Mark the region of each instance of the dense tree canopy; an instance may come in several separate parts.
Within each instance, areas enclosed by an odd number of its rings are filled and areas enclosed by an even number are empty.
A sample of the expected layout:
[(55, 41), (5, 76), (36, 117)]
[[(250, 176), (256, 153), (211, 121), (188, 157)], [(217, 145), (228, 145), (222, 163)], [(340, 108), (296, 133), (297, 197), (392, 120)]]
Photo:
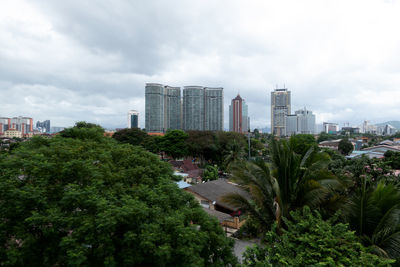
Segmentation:
[(266, 241), (264, 246), (257, 246), (247, 250), (245, 256), (244, 266), (369, 266), (373, 267), (378, 266), (390, 266), (393, 260), (384, 259), (370, 253), (357, 239), (354, 233), (349, 230), (347, 225), (340, 223), (334, 224), (333, 219), (326, 221), (322, 220), (321, 215), (317, 212), (312, 213), (309, 207), (304, 207), (303, 210), (291, 213), (292, 220), (284, 219), (288, 229), (283, 231), (282, 235), (278, 235), (276, 229), (276, 225), (273, 226), (271, 231), (266, 234)]
[(354, 148), (351, 142), (346, 138), (345, 138), (341, 140), (338, 145), (338, 149), (343, 155), (347, 155), (352, 152)]
[(114, 133), (112, 137), (118, 141), (122, 143), (127, 143), (133, 145), (142, 145), (144, 141), (147, 136), (146, 132), (138, 128), (127, 128), (118, 131)]
[(36, 137), (9, 153), (0, 155), (0, 265), (37, 266), (88, 265), (95, 266), (107, 265), (112, 266), (182, 266), (225, 265), (236, 263), (232, 253), (232, 242), (227, 239), (217, 221), (209, 217), (191, 196), (178, 189), (175, 183), (171, 181), (172, 171), (168, 164), (160, 162), (157, 156), (130, 145), (118, 144), (112, 139), (103, 137), (101, 128), (94, 126), (85, 127), (81, 125), (64, 131), (61, 135), (50, 139)]

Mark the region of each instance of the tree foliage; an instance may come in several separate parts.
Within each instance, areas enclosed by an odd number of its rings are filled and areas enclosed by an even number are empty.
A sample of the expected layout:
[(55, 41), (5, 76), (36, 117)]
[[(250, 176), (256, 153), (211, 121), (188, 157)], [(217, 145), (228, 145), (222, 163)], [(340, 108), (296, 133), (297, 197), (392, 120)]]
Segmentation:
[(338, 145), (338, 149), (343, 155), (347, 155), (352, 152), (354, 148), (351, 142), (346, 138), (345, 138), (341, 140)]
[(143, 145), (143, 143), (146, 137), (147, 137), (147, 133), (144, 131), (138, 128), (127, 128), (118, 131), (113, 134), (112, 138), (113, 138), (122, 143), (125, 143), (137, 146), (139, 145)]
[(163, 151), (168, 155), (174, 158), (180, 158), (188, 154), (186, 143), (186, 139), (188, 138), (188, 134), (181, 130), (170, 130), (162, 137), (161, 142), (161, 150)]
[(204, 181), (208, 181), (217, 180), (219, 178), (218, 169), (216, 166), (208, 165), (207, 165), (204, 171), (203, 177), (202, 177)]
[(390, 266), (394, 261), (379, 257), (370, 253), (357, 239), (354, 233), (349, 230), (347, 224), (338, 223), (334, 224), (334, 218), (325, 222), (317, 211), (311, 212), (310, 208), (306, 206), (301, 210), (291, 213), (291, 220), (284, 218), (287, 229), (283, 231), (281, 235), (278, 235), (276, 229), (276, 223), (266, 235), (264, 246), (258, 246), (248, 249), (245, 254), (244, 266), (372, 266)]
[(11, 266), (62, 266), (66, 265), (103, 266), (199, 266), (236, 264), (232, 252), (232, 241), (227, 239), (217, 221), (206, 214), (192, 196), (178, 189), (175, 183), (171, 181), (172, 171), (168, 164), (160, 162), (157, 156), (147, 152), (140, 148), (125, 144), (118, 144), (112, 139), (103, 137), (101, 128), (78, 125), (65, 131), (59, 136), (49, 139), (38, 137), (33, 138), (8, 154), (0, 154), (0, 265)]

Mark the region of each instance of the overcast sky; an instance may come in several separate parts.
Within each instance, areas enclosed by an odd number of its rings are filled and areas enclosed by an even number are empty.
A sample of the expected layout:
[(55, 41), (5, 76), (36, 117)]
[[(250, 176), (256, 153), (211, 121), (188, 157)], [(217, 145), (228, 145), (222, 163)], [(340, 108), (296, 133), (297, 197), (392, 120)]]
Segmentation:
[(126, 127), (128, 110), (137, 109), (140, 113), (140, 126), (144, 128), (144, 89), (146, 81), (174, 86), (199, 85), (224, 88), (225, 100), (225, 128), (229, 128), (229, 102), (239, 93), (248, 102), (252, 128), (270, 126), (270, 91), (285, 84), (292, 94), (292, 111), (305, 106), (316, 114), (317, 122), (328, 121), (357, 125), (366, 119), (374, 123), (400, 119), (400, 1), (371, 0), (293, 1), (280, 0), (240, 1), (231, 0), (165, 1), (70, 0), (66, 1), (46, 0), (25, 1), (21, 0), (2, 0), (0, 11), (0, 116), (31, 116), (35, 121), (50, 119), (53, 126), (70, 126), (81, 120), (98, 123), (107, 128)]

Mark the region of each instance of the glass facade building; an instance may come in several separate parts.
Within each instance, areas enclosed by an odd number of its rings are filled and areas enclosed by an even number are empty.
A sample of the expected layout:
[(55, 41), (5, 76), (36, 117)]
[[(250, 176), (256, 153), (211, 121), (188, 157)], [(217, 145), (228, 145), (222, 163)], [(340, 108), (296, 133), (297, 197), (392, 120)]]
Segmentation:
[(181, 129), (181, 94), (180, 87), (173, 87), (167, 86), (165, 87), (164, 98), (164, 127), (166, 130), (171, 129)]
[(204, 101), (205, 100), (204, 93), (204, 88), (201, 86), (185, 86), (183, 90), (183, 130), (201, 130), (199, 131), (205, 130), (204, 127), (205, 108)]
[(147, 132), (164, 132), (164, 86), (161, 84), (151, 83), (147, 83), (145, 87), (145, 128)]
[(139, 119), (139, 112), (135, 110), (132, 110), (128, 112), (128, 128), (137, 128), (140, 126), (138, 125)]
[(216, 88), (204, 87), (205, 93), (205, 109), (204, 130), (213, 131), (222, 131), (224, 123), (223, 108), (223, 88), (220, 87)]

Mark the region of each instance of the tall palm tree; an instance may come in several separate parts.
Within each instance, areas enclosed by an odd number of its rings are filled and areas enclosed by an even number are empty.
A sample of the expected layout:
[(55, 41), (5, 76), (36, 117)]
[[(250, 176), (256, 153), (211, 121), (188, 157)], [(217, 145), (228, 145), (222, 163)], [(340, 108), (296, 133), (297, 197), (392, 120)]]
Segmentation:
[(376, 185), (367, 182), (368, 178), (364, 176), (362, 180), (362, 184), (359, 190), (350, 198), (349, 207), (346, 214), (347, 219), (352, 229), (359, 235), (366, 246), (371, 246), (376, 254), (395, 259), (400, 259), (400, 190), (398, 186), (391, 184), (387, 184), (380, 182)]
[(237, 194), (232, 193), (225, 196), (224, 200), (232, 204), (240, 207), (246, 211), (264, 227), (268, 229), (271, 222), (277, 221), (280, 226), (282, 216), (289, 217), (289, 212), (307, 205), (313, 208), (318, 208), (324, 206), (333, 207), (341, 198), (334, 192), (339, 189), (344, 185), (334, 175), (327, 170), (327, 164), (330, 157), (324, 153), (318, 152), (311, 148), (303, 157), (295, 153), (286, 140), (277, 141), (273, 140), (271, 144), (271, 156), (272, 162), (269, 164), (260, 160), (253, 162), (242, 162), (231, 167), (232, 180), (241, 185), (250, 192), (251, 201)]

